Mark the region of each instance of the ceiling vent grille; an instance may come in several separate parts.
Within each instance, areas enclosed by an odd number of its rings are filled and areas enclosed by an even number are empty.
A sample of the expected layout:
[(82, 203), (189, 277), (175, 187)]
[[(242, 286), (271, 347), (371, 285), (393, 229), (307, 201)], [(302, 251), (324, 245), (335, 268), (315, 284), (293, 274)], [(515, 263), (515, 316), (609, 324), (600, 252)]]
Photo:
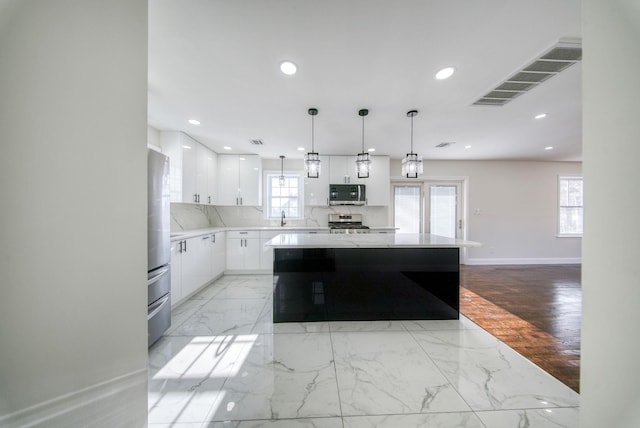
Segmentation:
[(262, 145), (264, 144), (263, 140), (259, 139), (251, 139), (249, 140), (252, 145)]
[(574, 40), (561, 40), (557, 45), (527, 65), (500, 84), (495, 88), (473, 103), (473, 105), (477, 105), (502, 106), (574, 64), (582, 59), (582, 55), (581, 42)]
[(448, 147), (456, 143), (454, 142), (441, 142), (434, 147), (439, 148), (443, 148)]

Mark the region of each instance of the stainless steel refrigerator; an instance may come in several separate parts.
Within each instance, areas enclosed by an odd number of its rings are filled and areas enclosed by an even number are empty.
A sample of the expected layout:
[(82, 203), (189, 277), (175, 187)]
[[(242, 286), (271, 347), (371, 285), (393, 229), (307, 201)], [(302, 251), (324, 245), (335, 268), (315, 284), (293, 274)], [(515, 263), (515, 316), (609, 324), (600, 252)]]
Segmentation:
[(170, 290), (171, 286), (170, 263), (170, 209), (169, 178), (169, 158), (159, 152), (149, 149), (148, 154), (148, 347), (156, 342), (170, 326), (171, 318), (171, 309)]

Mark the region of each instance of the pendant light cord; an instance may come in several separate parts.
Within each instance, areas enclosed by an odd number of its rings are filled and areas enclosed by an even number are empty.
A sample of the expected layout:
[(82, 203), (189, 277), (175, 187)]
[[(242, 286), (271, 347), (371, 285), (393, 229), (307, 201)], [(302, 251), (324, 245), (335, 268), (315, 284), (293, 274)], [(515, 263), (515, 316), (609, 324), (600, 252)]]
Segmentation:
[(413, 117), (415, 116), (411, 116), (411, 153), (413, 153)]
[(312, 148), (311, 152), (314, 152), (314, 117), (312, 114), (312, 134), (311, 138), (312, 142)]
[(362, 119), (362, 153), (364, 153), (364, 121), (365, 116), (363, 114)]

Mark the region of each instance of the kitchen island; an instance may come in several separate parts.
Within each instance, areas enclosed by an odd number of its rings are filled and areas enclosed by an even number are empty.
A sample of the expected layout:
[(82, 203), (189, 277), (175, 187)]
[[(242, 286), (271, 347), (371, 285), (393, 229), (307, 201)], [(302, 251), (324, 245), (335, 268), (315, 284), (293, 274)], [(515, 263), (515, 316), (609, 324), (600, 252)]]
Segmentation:
[(459, 319), (460, 248), (481, 246), (478, 242), (460, 240), (427, 234), (339, 234), (305, 235), (282, 233), (265, 244), (274, 248), (273, 278), (274, 282), (273, 301), (273, 322), (293, 322), (363, 320)]

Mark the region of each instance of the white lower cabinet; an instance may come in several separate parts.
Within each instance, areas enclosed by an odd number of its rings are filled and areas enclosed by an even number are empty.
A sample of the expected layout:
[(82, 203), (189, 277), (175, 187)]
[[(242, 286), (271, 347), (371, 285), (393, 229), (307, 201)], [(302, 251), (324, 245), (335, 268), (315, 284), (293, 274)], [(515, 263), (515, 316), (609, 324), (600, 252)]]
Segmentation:
[(174, 307), (197, 292), (201, 288), (223, 273), (226, 266), (226, 249), (225, 232), (218, 232), (213, 234), (209, 234), (171, 242), (171, 277), (172, 307)]
[(188, 297), (194, 293), (202, 286), (210, 281), (210, 256), (211, 252), (210, 245), (210, 235), (206, 235), (183, 240), (185, 243), (182, 254), (182, 291), (183, 297)]
[(171, 241), (171, 306), (174, 307), (180, 303), (183, 299), (182, 288), (182, 257), (181, 250), (183, 241)]
[(211, 235), (211, 279), (216, 278), (222, 275), (226, 269), (227, 252), (226, 249), (227, 245), (226, 238), (226, 232), (217, 232)]
[(246, 270), (256, 270), (260, 269), (260, 237), (258, 231), (227, 231), (227, 270), (231, 271)]

